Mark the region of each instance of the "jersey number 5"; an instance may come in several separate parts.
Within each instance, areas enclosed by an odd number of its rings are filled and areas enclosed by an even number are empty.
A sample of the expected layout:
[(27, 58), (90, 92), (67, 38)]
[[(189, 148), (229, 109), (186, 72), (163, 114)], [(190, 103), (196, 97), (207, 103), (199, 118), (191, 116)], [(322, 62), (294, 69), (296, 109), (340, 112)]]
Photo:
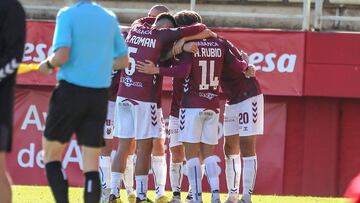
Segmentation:
[(130, 64), (129, 67), (125, 68), (125, 73), (130, 76), (133, 75), (136, 69), (136, 62), (134, 58), (132, 57), (132, 53), (137, 53), (137, 50), (139, 49), (132, 47), (128, 47), (128, 52), (129, 60)]
[[(214, 74), (215, 70), (215, 61), (211, 60), (209, 64), (210, 64), (209, 67), (210, 70), (208, 72), (208, 61), (204, 60), (200, 60), (199, 62), (199, 66), (200, 66), (202, 71), (201, 78), (201, 83), (199, 86), (199, 90), (207, 90), (210, 88), (208, 87), (213, 87), (214, 90), (216, 90), (219, 84), (219, 80), (217, 76), (216, 78)], [(207, 80), (209, 80), (209, 83), (207, 83)]]

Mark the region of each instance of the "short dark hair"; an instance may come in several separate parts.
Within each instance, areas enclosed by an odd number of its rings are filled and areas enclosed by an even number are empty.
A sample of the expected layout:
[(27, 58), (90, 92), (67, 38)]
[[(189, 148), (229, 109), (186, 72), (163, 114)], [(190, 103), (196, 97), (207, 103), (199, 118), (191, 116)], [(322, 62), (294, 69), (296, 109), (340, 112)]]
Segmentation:
[(175, 14), (174, 17), (178, 26), (188, 26), (197, 23), (202, 23), (202, 19), (200, 15), (197, 13), (193, 11), (184, 10)]
[(169, 8), (164, 5), (160, 4), (156, 5), (155, 5), (149, 10), (148, 15), (150, 17), (155, 17), (160, 14), (162, 13), (169, 12)]
[(162, 13), (158, 15), (155, 21), (155, 23), (156, 23), (161, 20), (165, 19), (171, 22), (174, 26), (175, 27), (177, 27), (177, 24), (173, 16), (169, 13)]

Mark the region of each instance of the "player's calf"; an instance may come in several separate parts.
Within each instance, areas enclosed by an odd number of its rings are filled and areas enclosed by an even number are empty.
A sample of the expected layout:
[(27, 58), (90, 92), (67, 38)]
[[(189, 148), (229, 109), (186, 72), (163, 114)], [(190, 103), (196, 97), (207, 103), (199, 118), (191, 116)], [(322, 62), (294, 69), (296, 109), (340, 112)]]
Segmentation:
[(180, 199), (181, 195), (181, 187), (183, 176), (183, 171), (184, 165), (183, 167), (184, 155), (184, 149), (183, 145), (180, 145), (170, 148), (171, 154), (170, 173), (170, 181), (174, 199)]
[(226, 178), (228, 193), (227, 200), (224, 202), (231, 203), (236, 203), (238, 202), (240, 181), (241, 171), (240, 147), (240, 146), (239, 142), (240, 138), (238, 134), (236, 135), (225, 136), (224, 151), (225, 154)]
[(251, 201), (251, 195), (252, 195), (256, 178), (257, 170), (257, 166), (256, 145), (256, 135), (251, 135), (253, 136), (245, 136), (240, 138), (240, 143), (241, 151), (243, 162), (243, 189), (242, 200), (246, 203), (250, 203)]
[(131, 148), (133, 141), (134, 143), (134, 139), (130, 138), (126, 139), (122, 137), (119, 141), (118, 147), (112, 164), (111, 181), (111, 195), (110, 199), (113, 201), (114, 199), (118, 199), (120, 196), (120, 190), (122, 181), (124, 178), (124, 174), (127, 164), (127, 159), (129, 155), (129, 152), (133, 149)]
[(152, 138), (148, 139), (137, 140), (137, 159), (135, 168), (135, 172), (136, 188), (137, 198), (142, 201), (147, 200), (148, 182), (148, 173), (150, 168), (151, 162), (151, 153), (153, 146)]

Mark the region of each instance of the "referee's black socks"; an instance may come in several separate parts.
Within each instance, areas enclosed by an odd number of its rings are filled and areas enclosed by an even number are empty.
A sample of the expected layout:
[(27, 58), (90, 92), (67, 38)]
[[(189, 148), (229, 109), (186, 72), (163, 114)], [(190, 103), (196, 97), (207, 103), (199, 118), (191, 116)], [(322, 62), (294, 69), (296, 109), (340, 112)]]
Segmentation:
[(85, 175), (84, 197), (84, 199), (85, 203), (97, 203), (100, 201), (101, 191), (101, 185), (100, 181), (99, 172), (97, 171), (92, 171), (90, 172), (86, 172)]
[(54, 161), (46, 164), (45, 167), (47, 177), (49, 185), (51, 188), (53, 195), (54, 196), (57, 203), (67, 203), (69, 202), (68, 195), (68, 183), (66, 175), (62, 168), (61, 162), (59, 161)]

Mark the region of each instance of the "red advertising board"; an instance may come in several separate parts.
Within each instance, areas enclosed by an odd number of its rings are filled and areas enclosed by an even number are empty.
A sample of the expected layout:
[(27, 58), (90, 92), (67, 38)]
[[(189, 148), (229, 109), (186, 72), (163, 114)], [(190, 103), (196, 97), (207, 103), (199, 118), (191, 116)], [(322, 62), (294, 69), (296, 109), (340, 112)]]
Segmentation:
[(299, 32), (272, 31), (258, 30), (225, 29), (214, 29), (215, 32), (220, 35), (231, 41), (235, 46), (249, 54), (249, 62), (257, 67), (257, 75), (263, 91), (266, 95), (282, 95), (301, 96), (303, 93), (304, 56), (305, 40), (305, 32)]
[[(298, 96), (302, 95), (303, 89), (304, 43), (305, 45), (305, 33), (301, 32), (265, 31), (256, 31), (225, 29), (213, 29), (218, 33), (231, 41), (239, 48), (249, 53), (249, 59), (258, 69), (258, 78), (263, 90), (266, 95), (285, 95)], [(27, 42), (25, 48), (24, 63), (37, 63), (44, 59), (51, 51), (51, 44), (54, 26), (53, 22), (39, 22), (29, 21), (27, 25), (28, 31)], [(18, 84), (24, 84), (53, 85), (56, 83), (54, 75), (48, 76), (43, 76), (36, 72), (31, 72), (20, 76), (18, 80)], [(166, 78), (164, 84), (164, 90), (172, 90), (171, 80)]]

